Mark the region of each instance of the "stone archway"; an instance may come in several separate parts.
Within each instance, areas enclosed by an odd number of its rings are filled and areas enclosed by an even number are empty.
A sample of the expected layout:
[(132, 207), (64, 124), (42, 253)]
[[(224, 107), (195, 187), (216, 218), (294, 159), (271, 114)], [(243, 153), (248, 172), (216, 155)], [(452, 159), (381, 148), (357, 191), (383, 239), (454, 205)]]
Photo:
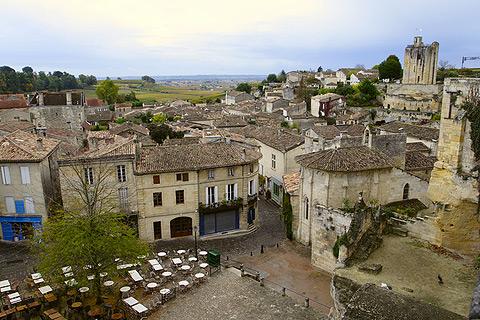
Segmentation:
[(188, 217), (179, 217), (170, 221), (170, 234), (171, 238), (179, 237), (188, 236), (192, 235), (192, 218)]

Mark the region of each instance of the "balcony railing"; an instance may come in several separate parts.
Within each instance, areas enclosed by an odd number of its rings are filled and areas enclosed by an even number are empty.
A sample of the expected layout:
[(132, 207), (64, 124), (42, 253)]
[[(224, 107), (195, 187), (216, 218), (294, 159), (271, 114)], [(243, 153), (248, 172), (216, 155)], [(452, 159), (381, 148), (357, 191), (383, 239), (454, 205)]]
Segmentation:
[(236, 198), (238, 199), (230, 200), (225, 200), (221, 202), (217, 202), (209, 204), (199, 203), (199, 213), (210, 213), (223, 211), (231, 209), (235, 209), (241, 207), (243, 204), (243, 199), (241, 198)]

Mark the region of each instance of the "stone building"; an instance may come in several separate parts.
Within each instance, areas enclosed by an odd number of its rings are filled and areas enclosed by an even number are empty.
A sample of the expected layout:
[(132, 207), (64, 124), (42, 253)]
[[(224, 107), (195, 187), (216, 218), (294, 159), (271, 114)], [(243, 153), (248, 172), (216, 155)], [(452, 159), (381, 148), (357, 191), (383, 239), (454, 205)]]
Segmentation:
[(238, 103), (243, 101), (254, 100), (254, 96), (251, 95), (247, 93), (233, 90), (234, 91), (227, 91), (225, 95), (225, 103), (226, 105), (230, 105)]
[(435, 84), (436, 82), (438, 60), (439, 42), (434, 42), (429, 45), (423, 43), (421, 36), (415, 36), (413, 45), (409, 45), (405, 48), (402, 83), (405, 84)]
[(267, 113), (271, 113), (278, 110), (286, 108), (289, 106), (289, 101), (280, 97), (269, 97), (266, 99), (266, 103), (265, 110)]
[(438, 142), (439, 136), (439, 129), (433, 128), (426, 126), (419, 125), (402, 122), (398, 121), (394, 121), (380, 126), (378, 128), (382, 134), (391, 133), (402, 133), (406, 134), (407, 138), (407, 143), (414, 143), (419, 142), (426, 146), (430, 151), (430, 155), (435, 156), (437, 149)]
[(30, 114), (28, 110), (28, 105), (26, 100), (23, 94), (4, 94), (0, 96), (0, 122), (21, 121), (25, 121), (30, 122), (31, 120)]
[(80, 201), (83, 187), (87, 186), (89, 192), (98, 192), (103, 210), (121, 212), (130, 216), (134, 222), (137, 211), (137, 196), (134, 172), (134, 164), (137, 147), (133, 138), (126, 138), (112, 134), (107, 131), (93, 131), (88, 134), (86, 148), (80, 153), (72, 157), (59, 159), (61, 193), (64, 207), (67, 211), (82, 212), (85, 207), (85, 203)]
[(333, 116), (338, 113), (345, 108), (346, 104), (346, 98), (340, 95), (333, 93), (328, 93), (326, 94), (313, 96), (311, 99), (311, 112), (313, 116), (318, 117), (328, 117)]
[(41, 229), (43, 222), (48, 219), (50, 206), (59, 201), (59, 184), (57, 162), (57, 152), (59, 141), (52, 139), (38, 137), (33, 134), (18, 130), (0, 138), (0, 209), (1, 239), (11, 241), (22, 240), (33, 236), (36, 231)]
[(209, 143), (207, 144), (190, 144), (142, 148), (136, 167), (137, 188), (139, 208), (139, 232), (140, 238), (151, 241), (192, 235), (194, 227), (198, 227), (199, 234), (203, 236), (219, 233), (247, 230), (259, 223), (255, 216), (257, 208), (258, 164), (261, 154), (253, 150), (226, 143)]
[[(352, 146), (343, 147), (315, 152), (298, 156), (297, 161), (301, 166), (300, 189), (300, 205), (298, 211), (298, 229), (294, 230), (296, 240), (309, 245), (312, 240), (312, 235), (318, 231), (313, 229), (313, 220), (317, 206), (336, 209), (348, 207), (356, 201), (358, 194), (362, 193), (366, 202), (371, 201), (380, 204), (386, 204), (397, 200), (416, 198), (428, 204), (426, 196), (428, 182), (427, 182), (404, 171), (401, 161), (402, 152), (390, 144), (389, 140), (385, 141), (385, 136), (378, 136), (379, 140), (372, 139), (366, 130), (363, 140), (364, 145), (358, 145), (358, 141)], [(392, 139), (396, 141), (402, 135), (392, 135)]]
[(442, 103), (442, 114), (437, 154), (438, 160), (435, 165), (431, 175), (428, 193), (429, 198), (437, 205), (437, 214), (435, 225), (438, 231), (435, 243), (467, 255), (476, 256), (480, 250), (480, 222), (477, 211), (478, 202), (477, 169), (470, 136), (471, 126), (465, 115), (462, 105), (470, 94), (478, 95), (480, 85), (480, 79), (445, 79)]

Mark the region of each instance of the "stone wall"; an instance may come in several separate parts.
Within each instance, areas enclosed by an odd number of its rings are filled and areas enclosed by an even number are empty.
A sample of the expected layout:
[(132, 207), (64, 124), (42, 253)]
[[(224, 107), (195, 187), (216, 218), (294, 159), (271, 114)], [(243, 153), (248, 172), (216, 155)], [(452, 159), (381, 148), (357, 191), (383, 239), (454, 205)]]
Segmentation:
[(436, 80), (438, 60), (438, 56), (439, 46), (438, 42), (434, 42), (430, 45), (423, 44), (421, 36), (415, 37), (414, 44), (407, 46), (405, 50), (402, 83), (409, 84), (435, 84)]
[(80, 105), (65, 105), (63, 106), (33, 106), (29, 108), (30, 113), (32, 116), (32, 123), (38, 128), (74, 130), (77, 131), (82, 131), (82, 124), (85, 120), (85, 113), (84, 106)]
[(383, 104), (384, 108), (389, 109), (409, 110), (436, 113), (440, 110), (442, 95), (442, 85), (432, 84), (429, 85), (425, 84), (388, 84)]

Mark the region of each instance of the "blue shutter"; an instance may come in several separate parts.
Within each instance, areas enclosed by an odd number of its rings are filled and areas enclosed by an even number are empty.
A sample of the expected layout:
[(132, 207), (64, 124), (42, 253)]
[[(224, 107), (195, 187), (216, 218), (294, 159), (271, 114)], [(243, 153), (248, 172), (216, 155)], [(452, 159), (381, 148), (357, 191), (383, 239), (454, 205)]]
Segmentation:
[(11, 223), (3, 222), (1, 223), (2, 229), (3, 239), (9, 241), (13, 241), (13, 232)]
[(24, 214), (25, 212), (25, 207), (24, 200), (15, 200), (15, 210), (17, 214)]

